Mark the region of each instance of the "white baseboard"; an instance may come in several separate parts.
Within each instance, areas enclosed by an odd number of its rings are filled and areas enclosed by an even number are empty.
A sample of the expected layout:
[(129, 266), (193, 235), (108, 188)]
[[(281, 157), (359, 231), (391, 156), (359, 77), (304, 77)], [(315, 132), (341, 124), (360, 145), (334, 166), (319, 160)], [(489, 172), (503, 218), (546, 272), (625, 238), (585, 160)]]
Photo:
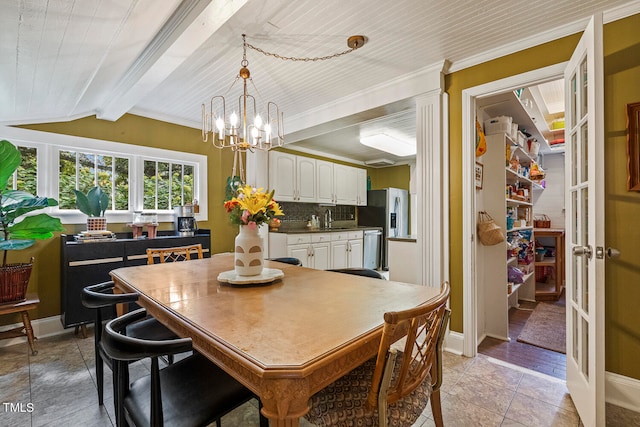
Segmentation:
[(448, 331), (448, 333), (445, 337), (444, 346), (444, 351), (459, 355), (463, 355), (464, 343), (464, 335), (461, 333), (452, 331)]
[[(640, 412), (640, 380), (605, 371), (605, 402), (628, 409), (636, 412)], [(445, 339), (445, 346), (444, 350), (456, 354), (461, 355), (463, 350), (464, 334), (462, 333), (449, 331)]]
[[(32, 319), (31, 324), (36, 338), (42, 338), (61, 334), (68, 330), (63, 329), (59, 315), (33, 320)], [(17, 337), (8, 339), (0, 340), (0, 348), (27, 342), (27, 337)], [(22, 322), (0, 327), (0, 330), (4, 331), (9, 330), (23, 326)]]
[(610, 372), (605, 372), (605, 398), (606, 402), (637, 412), (640, 412), (640, 380), (635, 379)]

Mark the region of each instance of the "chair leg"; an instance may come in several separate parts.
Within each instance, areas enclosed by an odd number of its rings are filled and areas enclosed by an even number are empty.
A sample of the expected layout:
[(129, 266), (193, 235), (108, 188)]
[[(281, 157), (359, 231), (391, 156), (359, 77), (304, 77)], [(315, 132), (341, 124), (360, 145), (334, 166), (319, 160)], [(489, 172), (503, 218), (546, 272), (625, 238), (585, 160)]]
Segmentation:
[(431, 393), (430, 400), (433, 418), (437, 427), (443, 427), (444, 424), (443, 421), (440, 394), (440, 390), (437, 390)]
[(216, 427), (221, 427), (221, 420), (219, 417), (216, 421)]
[(103, 361), (97, 348), (96, 348), (95, 354), (95, 358), (96, 376), (98, 393), (99, 405), (103, 405), (103, 400), (104, 394), (103, 390), (104, 384), (104, 366)]

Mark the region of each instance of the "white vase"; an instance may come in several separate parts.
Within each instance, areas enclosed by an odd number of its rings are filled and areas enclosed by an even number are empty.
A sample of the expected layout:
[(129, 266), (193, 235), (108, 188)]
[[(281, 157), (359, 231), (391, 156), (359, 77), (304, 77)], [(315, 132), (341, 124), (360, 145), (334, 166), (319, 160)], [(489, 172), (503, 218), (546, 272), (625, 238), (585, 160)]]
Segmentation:
[(250, 276), (261, 275), (263, 268), (263, 239), (259, 234), (257, 227), (252, 230), (247, 226), (240, 224), (240, 231), (235, 240), (235, 252), (234, 264), (235, 272), (240, 276)]

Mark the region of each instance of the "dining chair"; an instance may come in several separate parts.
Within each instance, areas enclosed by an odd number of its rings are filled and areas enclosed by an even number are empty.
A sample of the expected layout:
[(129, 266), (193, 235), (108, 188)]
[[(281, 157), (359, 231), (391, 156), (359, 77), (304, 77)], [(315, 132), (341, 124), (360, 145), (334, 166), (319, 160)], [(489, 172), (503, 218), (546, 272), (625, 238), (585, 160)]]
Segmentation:
[[(101, 345), (105, 324), (104, 309), (113, 309), (116, 304), (126, 304), (138, 301), (139, 293), (114, 293), (114, 281), (108, 281), (103, 283), (87, 286), (82, 291), (81, 298), (83, 306), (95, 310), (94, 335), (95, 366), (99, 405), (103, 405), (104, 399), (104, 363), (113, 371), (113, 361), (104, 352)], [(129, 326), (126, 332), (129, 336), (158, 340), (166, 340), (177, 336), (153, 317), (149, 317)], [(116, 385), (114, 380), (114, 397)]]
[[(448, 282), (444, 282), (438, 296), (417, 307), (402, 311), (385, 313), (382, 339), (377, 356), (364, 363), (311, 397), (310, 410), (304, 417), (317, 426), (357, 425), (372, 426), (411, 426), (418, 418), (430, 399), (433, 416), (436, 426), (443, 426), (440, 396), (440, 388), (442, 381), (442, 344), (449, 317), (449, 311), (446, 306), (450, 290)], [(396, 347), (403, 342), (401, 352)]]
[(330, 271), (348, 274), (368, 277), (385, 280), (384, 276), (378, 272), (374, 270), (365, 268), (341, 268), (337, 269), (330, 269), (326, 271)]
[(201, 244), (195, 244), (193, 245), (177, 247), (159, 248), (147, 248), (147, 264), (155, 264), (156, 260), (160, 263), (170, 262), (185, 261), (191, 260), (194, 256), (198, 259), (203, 259), (203, 250)]
[(279, 262), (297, 266), (302, 266), (302, 262), (298, 258), (292, 257), (278, 257), (276, 258), (270, 258), (267, 260)]
[[(102, 344), (106, 353), (117, 362), (114, 366), (118, 376), (118, 400), (117, 425), (142, 426), (172, 426), (181, 427), (204, 426), (216, 420), (218, 427), (222, 416), (255, 397), (253, 393), (219, 367), (197, 352), (190, 356), (160, 370), (158, 359), (160, 355), (181, 353), (192, 350), (192, 338), (180, 338), (161, 341), (148, 340), (124, 335), (123, 332), (138, 321), (146, 316), (146, 310), (142, 308), (128, 313), (107, 323)], [(150, 375), (138, 379), (129, 385), (126, 380), (129, 361), (150, 357), (151, 363)], [(260, 426), (268, 426), (268, 420), (260, 414)]]

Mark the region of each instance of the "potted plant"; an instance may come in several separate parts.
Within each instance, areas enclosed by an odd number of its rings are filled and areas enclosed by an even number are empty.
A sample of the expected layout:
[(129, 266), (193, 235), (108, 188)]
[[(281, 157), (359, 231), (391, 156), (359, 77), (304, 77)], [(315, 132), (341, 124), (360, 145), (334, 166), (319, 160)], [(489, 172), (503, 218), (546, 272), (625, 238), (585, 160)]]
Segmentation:
[(78, 190), (73, 190), (76, 196), (76, 206), (81, 212), (88, 216), (87, 221), (87, 228), (89, 231), (98, 230), (106, 230), (106, 219), (104, 216), (106, 210), (109, 204), (109, 195), (102, 190), (98, 185), (89, 190), (86, 194)]
[(22, 157), (18, 149), (8, 141), (2, 140), (0, 145), (0, 249), (4, 252), (0, 273), (0, 303), (24, 300), (33, 262), (33, 257), (29, 263), (7, 264), (7, 255), (9, 250), (21, 250), (32, 246), (36, 240), (52, 238), (54, 231), (64, 231), (60, 220), (43, 213), (34, 215), (24, 215), (30, 212), (58, 205), (57, 201), (50, 198), (34, 196), (24, 191), (8, 189), (8, 182), (22, 161)]

